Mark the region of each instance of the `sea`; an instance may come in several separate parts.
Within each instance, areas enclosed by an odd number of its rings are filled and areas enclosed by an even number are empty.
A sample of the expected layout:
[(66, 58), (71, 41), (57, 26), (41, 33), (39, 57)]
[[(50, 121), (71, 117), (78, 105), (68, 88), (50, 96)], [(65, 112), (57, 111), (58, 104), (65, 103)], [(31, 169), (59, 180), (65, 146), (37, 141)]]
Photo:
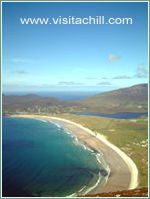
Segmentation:
[(92, 150), (79, 142), (73, 133), (62, 127), (57, 124), (43, 120), (24, 118), (19, 118), (3, 117), (2, 122), (2, 195), (4, 197), (67, 197), (83, 195), (93, 190), (100, 184), (102, 187), (107, 181), (109, 173), (109, 169), (102, 157), (100, 153)]
[(44, 91), (46, 92), (42, 91), (41, 92), (35, 91), (29, 91), (31, 92), (27, 91), (29, 92), (3, 92), (3, 94), (8, 95), (15, 95), (20, 96), (24, 95), (33, 94), (38, 95), (42, 97), (52, 97), (56, 98), (60, 100), (69, 101), (75, 101), (84, 99), (88, 97), (90, 97), (96, 94), (103, 93), (99, 91), (49, 91), (51, 92)]

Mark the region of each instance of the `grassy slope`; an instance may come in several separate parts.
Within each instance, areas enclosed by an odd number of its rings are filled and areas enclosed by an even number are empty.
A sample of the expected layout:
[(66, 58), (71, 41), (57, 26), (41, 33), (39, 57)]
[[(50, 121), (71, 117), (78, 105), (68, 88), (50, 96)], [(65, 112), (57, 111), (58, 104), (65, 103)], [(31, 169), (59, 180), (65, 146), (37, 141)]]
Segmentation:
[(147, 118), (142, 118), (134, 120), (128, 120), (120, 119), (122, 120), (106, 118), (91, 116), (86, 116), (64, 115), (57, 115), (57, 117), (60, 117), (71, 120), (75, 122), (79, 123), (95, 132), (99, 133), (105, 136), (109, 141), (117, 146), (130, 156), (136, 164), (139, 170), (139, 187), (147, 187), (148, 185), (148, 145), (147, 141), (148, 137), (148, 123)]
[(137, 85), (130, 87), (116, 90), (95, 95), (91, 97), (78, 101), (78, 103), (83, 105), (83, 106), (87, 107), (87, 110), (85, 111), (94, 112), (108, 113), (115, 112), (143, 112), (147, 111), (147, 103), (148, 85), (146, 84), (139, 84), (141, 85)]

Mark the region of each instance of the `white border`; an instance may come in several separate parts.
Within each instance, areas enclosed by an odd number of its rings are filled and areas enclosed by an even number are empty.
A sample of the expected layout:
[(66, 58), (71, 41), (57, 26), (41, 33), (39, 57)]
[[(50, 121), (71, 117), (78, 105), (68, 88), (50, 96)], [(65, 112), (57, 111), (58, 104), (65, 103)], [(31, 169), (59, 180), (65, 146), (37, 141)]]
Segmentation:
[[(2, 0), (1, 3), (1, 198), (35, 198), (68, 198), (66, 197), (2, 197), (2, 3), (6, 3), (4, 2), (10, 3), (14, 2), (19, 3), (37, 3), (58, 3), (56, 2), (63, 3), (97, 3), (102, 3), (100, 2), (107, 3), (113, 2), (122, 3), (128, 3), (133, 2), (135, 3), (140, 2), (144, 3), (144, 2), (148, 3), (148, 143), (149, 141), (149, 0), (145, 1), (128, 1), (124, 0), (120, 1), (99, 1), (101, 0), (97, 1), (49, 1), (51, 0), (43, 1), (10, 1), (12, 0), (8, 1)], [(149, 198), (149, 144), (148, 146), (148, 197), (132, 197), (135, 198)], [(80, 196), (82, 197), (67, 197), (70, 198), (118, 198), (116, 197), (84, 197)], [(127, 198), (132, 198), (130, 197), (124, 197)], [(118, 197), (121, 198), (125, 198), (123, 197)]]

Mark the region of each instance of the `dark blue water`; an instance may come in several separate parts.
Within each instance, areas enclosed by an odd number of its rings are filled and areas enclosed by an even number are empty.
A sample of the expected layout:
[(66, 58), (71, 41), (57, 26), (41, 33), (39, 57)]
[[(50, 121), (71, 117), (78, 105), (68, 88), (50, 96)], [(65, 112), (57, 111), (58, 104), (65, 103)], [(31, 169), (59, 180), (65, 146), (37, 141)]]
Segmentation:
[(76, 113), (76, 115), (84, 115), (93, 116), (97, 116), (109, 118), (124, 119), (135, 119), (140, 117), (141, 116), (146, 116), (149, 114), (147, 113), (141, 113), (129, 112), (125, 112), (123, 113), (118, 113), (110, 114), (96, 113)]
[(31, 92), (7, 92), (2, 94), (9, 95), (16, 95), (20, 96), (30, 94), (34, 94), (38, 95), (42, 97), (53, 97), (61, 100), (70, 101), (74, 101), (81, 100), (94, 95), (100, 93), (99, 91), (82, 91), (84, 92), (78, 91), (62, 91), (40, 92), (35, 91)]
[(75, 139), (68, 131), (49, 122), (32, 119), (16, 118), (9, 118), (3, 117), (2, 148), (2, 193), (3, 197), (31, 197), (66, 196), (76, 193), (75, 196), (79, 194), (80, 195), (86, 192), (95, 185), (98, 180), (105, 181), (106, 177), (107, 176), (101, 175), (106, 172), (99, 172), (106, 170), (103, 164), (100, 165), (97, 158), (100, 155), (97, 155), (92, 151), (86, 148)]

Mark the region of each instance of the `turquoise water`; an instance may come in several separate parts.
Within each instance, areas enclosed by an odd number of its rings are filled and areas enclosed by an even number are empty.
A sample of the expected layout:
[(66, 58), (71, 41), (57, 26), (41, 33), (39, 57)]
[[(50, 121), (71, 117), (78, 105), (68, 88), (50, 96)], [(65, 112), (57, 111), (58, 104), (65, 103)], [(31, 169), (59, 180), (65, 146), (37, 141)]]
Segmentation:
[(47, 196), (66, 196), (74, 194), (74, 196), (84, 194), (94, 187), (98, 182), (105, 183), (107, 176), (105, 165), (99, 163), (97, 159), (99, 155), (88, 149), (77, 141), (68, 131), (61, 127), (49, 122), (32, 119), (18, 118), (11, 118), (3, 117), (2, 146), (2, 193), (3, 197), (8, 197)]

